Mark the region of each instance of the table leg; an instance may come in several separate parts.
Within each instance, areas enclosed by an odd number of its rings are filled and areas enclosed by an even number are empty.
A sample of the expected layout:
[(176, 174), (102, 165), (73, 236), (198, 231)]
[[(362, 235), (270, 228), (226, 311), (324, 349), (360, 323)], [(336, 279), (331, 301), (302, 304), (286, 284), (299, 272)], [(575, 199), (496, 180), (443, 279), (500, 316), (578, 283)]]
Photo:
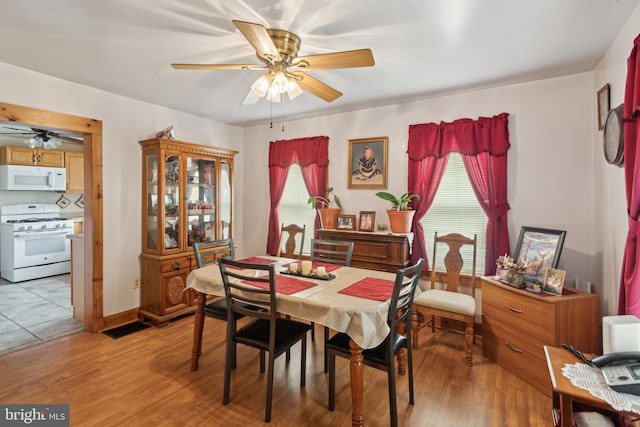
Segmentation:
[(202, 344), (202, 338), (204, 323), (204, 309), (206, 298), (206, 294), (199, 292), (197, 293), (196, 308), (194, 322), (194, 336), (192, 353), (191, 370), (194, 371), (198, 369), (198, 365)]
[(351, 390), (352, 396), (352, 426), (364, 426), (363, 407), (363, 357), (362, 355), (363, 349), (351, 339), (350, 342), (350, 350), (351, 354), (350, 361)]
[(561, 407), (561, 423), (562, 427), (573, 427), (573, 415), (572, 398), (565, 394), (560, 395)]

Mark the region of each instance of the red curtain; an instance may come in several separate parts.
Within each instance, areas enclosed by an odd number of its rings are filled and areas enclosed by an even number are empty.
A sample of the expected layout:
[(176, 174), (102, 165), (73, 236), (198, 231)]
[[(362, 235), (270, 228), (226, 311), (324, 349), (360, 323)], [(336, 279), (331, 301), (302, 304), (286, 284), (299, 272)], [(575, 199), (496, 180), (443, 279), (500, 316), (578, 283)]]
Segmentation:
[(634, 41), (632, 50), (628, 60), (628, 70), (625, 89), (623, 117), (624, 121), (624, 166), (628, 221), (629, 225), (622, 265), (619, 296), (618, 313), (634, 315), (640, 318), (640, 272), (638, 268), (640, 252), (638, 245), (638, 219), (640, 215), (640, 171), (635, 168), (639, 164), (638, 139), (638, 126), (640, 122), (638, 116), (640, 109), (640, 62), (637, 55), (640, 42), (640, 34)]
[(278, 210), (288, 175), (289, 167), (293, 164), (300, 165), (307, 189), (311, 195), (324, 195), (326, 188), (328, 160), (328, 137), (324, 136), (274, 141), (270, 142), (269, 151), (270, 208), (268, 227), (267, 254), (276, 255), (280, 237), (280, 228)]
[(408, 191), (421, 196), (421, 200), (412, 204), (417, 211), (414, 217), (412, 228), (415, 235), (411, 262), (416, 262), (418, 258), (428, 259), (424, 241), (424, 233), (420, 221), (432, 203), (446, 166), (447, 155), (452, 152), (462, 153), (467, 172), (478, 201), (488, 218), (486, 233), (487, 245), (485, 260), (485, 274), (494, 274), (497, 255), (510, 252), (507, 218), (509, 207), (507, 199), (507, 151), (510, 147), (508, 128), (508, 113), (502, 113), (490, 118), (482, 117), (475, 121), (467, 118), (457, 120), (451, 123), (442, 122), (438, 124), (432, 123), (413, 125), (409, 127), (408, 155), (409, 159), (408, 176)]

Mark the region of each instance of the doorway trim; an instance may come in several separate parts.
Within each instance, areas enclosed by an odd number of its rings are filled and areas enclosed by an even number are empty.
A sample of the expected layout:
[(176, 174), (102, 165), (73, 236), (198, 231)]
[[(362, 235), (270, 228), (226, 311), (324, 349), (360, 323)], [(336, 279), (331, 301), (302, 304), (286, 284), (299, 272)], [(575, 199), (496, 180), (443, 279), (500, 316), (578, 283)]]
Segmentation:
[[(83, 134), (84, 142), (84, 177), (85, 201), (84, 214), (85, 264), (84, 273), (85, 307), (84, 326), (86, 331), (97, 333), (102, 329), (104, 323), (103, 310), (103, 199), (102, 156), (102, 121), (94, 119), (43, 110), (0, 102), (0, 123), (19, 123), (36, 126), (50, 127), (62, 131), (68, 131)], [(89, 195), (85, 189), (90, 189)]]

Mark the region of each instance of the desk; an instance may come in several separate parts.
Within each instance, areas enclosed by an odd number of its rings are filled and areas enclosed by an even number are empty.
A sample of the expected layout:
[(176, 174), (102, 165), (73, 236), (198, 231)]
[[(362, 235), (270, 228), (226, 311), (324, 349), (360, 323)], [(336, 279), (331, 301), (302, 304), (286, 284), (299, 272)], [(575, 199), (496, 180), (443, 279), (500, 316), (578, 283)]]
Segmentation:
[[(561, 414), (561, 427), (572, 427), (573, 423), (573, 414), (572, 407), (574, 401), (582, 403), (616, 413), (617, 411), (606, 402), (594, 396), (587, 391), (573, 385), (569, 379), (563, 375), (562, 368), (567, 364), (572, 364), (581, 361), (578, 357), (566, 350), (558, 347), (544, 346), (544, 350), (552, 385), (553, 408), (560, 408)], [(637, 417), (637, 414), (622, 412), (622, 414)]]
[[(380, 344), (390, 332), (387, 320), (389, 300), (383, 302), (341, 294), (338, 292), (353, 283), (366, 277), (380, 278), (394, 281), (396, 275), (392, 273), (343, 266), (333, 272), (337, 277), (330, 281), (305, 278), (300, 279), (316, 283), (314, 287), (290, 295), (276, 294), (278, 312), (321, 324), (337, 331), (346, 333), (351, 337), (350, 347), (352, 355), (350, 361), (352, 400), (352, 426), (364, 426), (363, 413), (363, 363), (362, 352), (363, 348), (373, 348)], [(202, 334), (204, 323), (204, 307), (206, 295), (225, 295), (219, 265), (213, 264), (192, 271), (187, 278), (187, 287), (193, 288), (197, 293), (197, 301), (194, 328), (194, 341), (192, 353), (192, 370), (198, 370), (198, 360), (201, 352)], [(275, 260), (277, 272), (284, 269), (283, 265), (295, 260), (262, 256)], [(399, 359), (399, 370), (402, 375), (404, 364)]]

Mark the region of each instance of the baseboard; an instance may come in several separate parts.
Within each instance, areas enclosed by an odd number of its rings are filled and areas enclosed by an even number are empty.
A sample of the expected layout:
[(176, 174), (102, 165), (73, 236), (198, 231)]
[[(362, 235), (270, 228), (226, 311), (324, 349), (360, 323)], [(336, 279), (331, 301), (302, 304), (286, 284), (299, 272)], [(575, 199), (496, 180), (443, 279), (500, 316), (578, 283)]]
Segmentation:
[(110, 329), (126, 324), (138, 321), (138, 316), (139, 308), (135, 308), (129, 310), (111, 315), (104, 317), (103, 326), (100, 332)]

